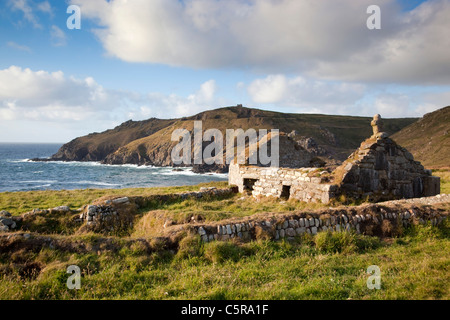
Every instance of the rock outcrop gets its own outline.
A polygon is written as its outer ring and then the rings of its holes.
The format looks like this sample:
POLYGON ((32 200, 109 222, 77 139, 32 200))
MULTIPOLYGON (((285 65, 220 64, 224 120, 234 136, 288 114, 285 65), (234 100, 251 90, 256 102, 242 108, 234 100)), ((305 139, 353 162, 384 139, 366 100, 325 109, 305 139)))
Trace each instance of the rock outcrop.
MULTIPOLYGON (((173 166, 170 155, 175 144, 171 140, 171 134, 176 129, 186 129, 191 131, 194 121, 202 120, 204 130, 215 128, 221 131, 225 137, 226 129, 240 129, 247 130, 251 128, 256 130, 263 129, 275 129, 289 133, 296 129, 296 135, 303 138, 296 139, 298 146, 314 156, 325 156, 331 160, 343 161, 348 155, 369 132, 362 124, 366 119, 359 117, 299 114, 286 114, 237 106, 217 109, 200 113, 195 116, 169 120, 151 119, 143 121, 128 121, 113 129, 100 133, 94 133, 76 139, 62 146, 58 152, 49 159, 33 159, 43 161, 99 161, 106 164, 129 164, 163 166, 173 166)), ((390 119, 385 126, 389 132, 393 133, 414 122, 416 119, 390 119)), ((208 172, 213 171, 224 172, 229 166, 205 166, 196 166, 196 172, 208 172)))
POLYGON ((16 227, 16 222, 12 219, 12 215, 8 212, 3 210, 4 211, 0 211, 0 232, 7 232, 15 229, 16 227))

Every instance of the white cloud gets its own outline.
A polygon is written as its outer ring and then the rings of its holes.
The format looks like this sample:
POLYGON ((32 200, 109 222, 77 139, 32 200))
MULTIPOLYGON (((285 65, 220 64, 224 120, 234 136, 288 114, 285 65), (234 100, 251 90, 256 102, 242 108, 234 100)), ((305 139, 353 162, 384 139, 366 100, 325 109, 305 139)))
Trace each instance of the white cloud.
POLYGON ((165 118, 191 116, 205 110, 217 107, 225 104, 227 100, 216 97, 217 87, 215 80, 208 80, 200 86, 198 91, 185 97, 182 97, 174 94, 166 95, 159 93, 151 93, 140 99, 140 103, 145 105, 132 109, 128 114, 128 118, 139 119, 144 119, 153 116, 165 118))
POLYGON ((11 41, 10 40, 7 44, 7 46, 18 50, 20 51, 31 52, 31 48, 25 45, 21 45, 15 42, 11 41))
POLYGON ((71 3, 81 5, 84 18, 94 18, 101 28, 95 31, 107 52, 112 55, 126 61, 156 63, 197 68, 210 68, 249 67, 275 73, 295 72, 319 78, 349 81, 366 81, 416 83, 450 83, 450 38, 447 33, 450 28, 450 0, 428 1, 410 12, 402 12, 397 0, 377 0, 382 12, 382 30, 367 30, 367 7, 373 4, 373 0, 333 0, 311 1, 281 0, 229 0, 225 1, 201 0, 170 1, 164 0, 107 1, 101 0, 71 0, 71 3))
POLYGON ((289 78, 284 75, 270 75, 265 78, 254 80, 248 87, 248 93, 253 102, 264 104, 274 104, 285 107, 295 108, 300 112, 317 112, 345 114, 349 106, 353 106, 357 101, 363 97, 367 90, 366 86, 359 84, 338 82, 311 80, 299 76, 289 78))
POLYGON ((37 6, 36 6, 39 11, 49 14, 51 16, 53 16, 53 9, 48 1, 43 1, 45 2, 38 3, 37 6))
POLYGON ((36 15, 35 15, 31 6, 28 2, 27 0, 9 0, 9 3, 11 7, 14 11, 20 11, 24 14, 24 19, 29 22, 36 28, 42 28, 42 26, 38 21, 38 19, 36 15))
POLYGON ((263 79, 258 79, 252 82, 248 88, 248 92, 254 102, 259 103, 277 103, 282 101, 286 96, 288 89, 288 82, 285 76, 281 75, 270 75, 263 79))
POLYGON ((66 35, 63 30, 62 30, 58 27, 56 25, 52 25, 50 32, 52 43, 53 46, 57 46, 57 47, 66 45, 67 39, 66 35))
MULTIPOLYGON (((21 128, 22 136, 39 128, 44 131, 50 128, 60 127, 61 137, 76 132, 76 137, 94 131, 102 131, 113 127, 129 119, 142 120, 152 117, 169 118, 188 116, 219 105, 225 101, 216 97, 217 86, 213 79, 202 83, 198 91, 185 97, 174 94, 167 95, 160 93, 141 94, 133 92, 106 89, 90 77, 79 79, 65 76, 62 72, 35 71, 14 66, 0 70, 0 136, 3 141, 12 127, 16 131, 21 128), (29 124, 34 122, 34 127, 29 124)), ((34 134, 30 139, 35 139, 34 134)))
POLYGON ((110 97, 103 87, 99 85, 91 78, 82 79, 68 78, 60 71, 51 73, 46 71, 33 71, 29 69, 25 69, 15 66, 11 67, 0 71, 0 112, 1 118, 11 120, 29 119, 30 120, 49 120, 62 121, 83 120, 93 116, 100 110, 107 110, 115 101, 113 96, 110 97))

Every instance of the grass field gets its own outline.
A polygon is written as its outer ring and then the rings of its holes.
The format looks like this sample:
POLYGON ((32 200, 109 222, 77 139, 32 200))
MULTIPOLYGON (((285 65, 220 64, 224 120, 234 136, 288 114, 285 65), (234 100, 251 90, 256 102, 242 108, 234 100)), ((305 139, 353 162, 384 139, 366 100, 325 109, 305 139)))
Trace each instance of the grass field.
MULTIPOLYGON (((309 205, 293 201, 265 200, 257 202, 252 199, 235 195, 230 198, 180 201, 160 205, 149 212, 141 212, 131 233, 123 236, 107 236, 91 233, 79 234, 69 222, 70 218, 48 214, 44 217, 37 215, 30 225, 31 230, 51 239, 60 239, 68 244, 83 243, 88 252, 42 246, 28 247, 20 240, 9 251, 0 246, 0 299, 235 299, 450 299, 450 242, 448 221, 439 227, 415 226, 406 229, 401 237, 384 239, 345 233, 320 233, 315 236, 305 236, 293 242, 274 242, 260 240, 248 243, 218 242, 203 244, 196 237, 188 236, 181 241, 177 250, 162 247, 157 240, 151 241, 150 249, 135 240, 139 237, 155 236, 162 223, 168 218, 180 222, 194 214, 200 214, 207 220, 212 221, 267 212, 287 212, 295 210, 312 210, 325 205, 309 205), (82 269, 81 290, 67 290, 66 283, 69 276, 66 272, 68 265, 77 265, 82 269), (377 265, 381 271, 381 290, 367 289, 367 267, 377 265)), ((199 186, 145 189, 53 191, 0 193, 0 209, 18 214, 37 208, 49 208, 66 205, 77 208, 105 195, 130 196, 160 194, 198 190, 199 186)), ((441 170, 433 173, 441 177, 442 193, 450 193, 450 172, 441 170)), ((226 182, 201 185, 206 186, 226 187, 226 182)))
MULTIPOLYGON (((46 248, 30 252, 0 253, 0 299, 214 299, 414 299, 450 299, 450 293, 450 254, 449 225, 440 227, 422 226, 409 229, 404 237, 382 242, 378 239, 346 233, 320 234, 299 239, 294 243, 282 242, 258 241, 245 244, 218 242, 203 245, 194 237, 184 238, 177 253, 156 249, 151 254, 137 243, 131 245, 117 244, 122 247, 116 254, 108 251, 83 254, 70 253, 46 248), (65 269, 70 265, 77 265, 82 269, 81 290, 69 290, 66 286, 68 275, 65 269), (381 290, 371 290, 367 288, 368 275, 365 270, 372 265, 378 266, 381 271, 381 290), (26 263, 40 266, 41 271, 36 278, 17 267, 26 263)), ((95 241, 96 236, 84 236, 84 241, 95 241)))
POLYGON ((446 194, 450 194, 450 170, 446 170, 440 169, 442 170, 433 170, 433 175, 435 176, 439 176, 441 179, 441 193, 446 194))

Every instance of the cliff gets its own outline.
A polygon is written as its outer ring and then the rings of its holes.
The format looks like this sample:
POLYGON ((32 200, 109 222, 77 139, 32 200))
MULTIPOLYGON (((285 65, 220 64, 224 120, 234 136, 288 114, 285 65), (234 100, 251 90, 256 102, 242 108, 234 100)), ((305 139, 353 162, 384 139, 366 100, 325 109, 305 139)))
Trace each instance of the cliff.
MULTIPOLYGON (((370 128, 366 125, 370 118, 360 117, 308 114, 289 114, 235 106, 206 111, 190 117, 164 120, 154 118, 143 121, 128 121, 113 129, 100 133, 94 133, 83 137, 77 138, 63 146, 50 160, 69 161, 100 161, 106 164, 130 164, 164 166, 173 166, 170 156, 172 148, 177 144, 171 141, 171 135, 174 130, 183 128, 192 131, 195 120, 202 120, 204 131, 213 127, 220 130, 225 137, 226 129, 277 129, 289 135, 290 140, 295 141, 290 148, 281 150, 280 159, 293 152, 309 152, 312 156, 328 162, 342 161, 357 148, 360 142, 371 135, 370 128)), ((385 126, 386 130, 390 135, 415 122, 417 119, 405 118, 403 119, 385 119, 385 126)), ((228 166, 197 166, 196 171, 226 171, 228 166)))

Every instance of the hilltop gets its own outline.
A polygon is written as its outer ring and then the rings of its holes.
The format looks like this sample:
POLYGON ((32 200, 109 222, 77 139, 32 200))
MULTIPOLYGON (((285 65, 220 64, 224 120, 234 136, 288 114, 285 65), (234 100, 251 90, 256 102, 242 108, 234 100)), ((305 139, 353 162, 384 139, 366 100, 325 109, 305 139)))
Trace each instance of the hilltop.
MULTIPOLYGON (((225 135, 225 129, 277 129, 287 134, 295 132, 296 150, 304 149, 316 156, 322 156, 330 160, 342 161, 359 146, 360 142, 371 135, 371 129, 369 125, 371 118, 362 117, 310 114, 293 114, 247 108, 240 106, 235 106, 206 111, 193 116, 176 119, 158 119, 154 118, 143 121, 128 121, 113 129, 100 133, 95 133, 80 137, 62 146, 56 154, 52 156, 50 160, 69 161, 100 161, 107 164, 130 164, 164 166, 171 166, 170 152, 176 143, 171 141, 171 135, 174 130, 183 128, 191 131, 195 120, 201 120, 203 124, 203 130, 214 128, 219 129, 225 135)), ((385 119, 385 129, 388 133, 392 134, 414 123, 417 119, 413 118, 385 119)), ((288 149, 281 152, 290 153, 295 149, 288 149)))
POLYGON ((395 141, 410 151, 414 155, 415 159, 419 161, 425 166, 435 168, 450 167, 450 105, 434 112, 425 115, 416 122, 404 128, 392 136, 395 141))

